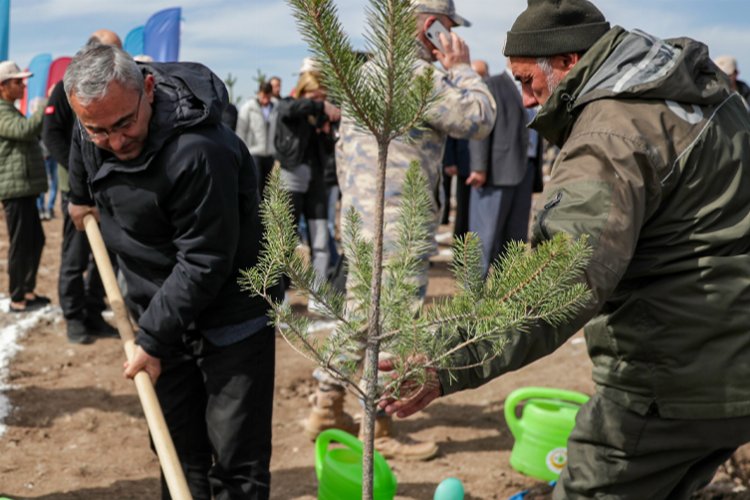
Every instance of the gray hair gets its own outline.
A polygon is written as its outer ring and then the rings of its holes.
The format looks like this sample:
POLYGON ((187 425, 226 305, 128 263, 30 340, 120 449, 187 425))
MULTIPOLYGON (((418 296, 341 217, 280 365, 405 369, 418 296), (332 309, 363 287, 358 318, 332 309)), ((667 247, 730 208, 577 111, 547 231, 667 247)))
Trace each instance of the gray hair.
POLYGON ((65 92, 69 98, 74 94, 78 101, 85 105, 92 101, 99 100, 107 94, 109 83, 116 81, 121 85, 126 88, 142 92, 144 88, 144 77, 139 67, 129 54, 115 46, 105 45, 94 45, 85 47, 77 53, 67 68, 63 79, 65 92))

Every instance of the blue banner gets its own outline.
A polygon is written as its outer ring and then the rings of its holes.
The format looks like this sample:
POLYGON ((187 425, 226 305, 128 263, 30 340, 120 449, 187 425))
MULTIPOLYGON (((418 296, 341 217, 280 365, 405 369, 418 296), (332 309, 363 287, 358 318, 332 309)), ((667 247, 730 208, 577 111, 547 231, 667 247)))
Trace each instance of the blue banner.
POLYGON ((144 26, 138 26, 130 31, 126 36, 123 48, 133 57, 144 54, 144 26))
POLYGON ((174 62, 179 60, 180 31, 181 8, 177 7, 160 11, 151 16, 146 23, 144 30, 144 54, 150 56, 157 62, 174 62))
POLYGON ((27 79, 27 101, 29 104, 26 109, 26 116, 31 115, 34 110, 35 99, 44 98, 46 97, 49 69, 52 62, 52 54, 44 53, 35 56, 29 64, 28 69, 34 74, 27 79))
POLYGON ((0 61, 8 60, 9 48, 10 15, 10 0, 0 0, 0 61))

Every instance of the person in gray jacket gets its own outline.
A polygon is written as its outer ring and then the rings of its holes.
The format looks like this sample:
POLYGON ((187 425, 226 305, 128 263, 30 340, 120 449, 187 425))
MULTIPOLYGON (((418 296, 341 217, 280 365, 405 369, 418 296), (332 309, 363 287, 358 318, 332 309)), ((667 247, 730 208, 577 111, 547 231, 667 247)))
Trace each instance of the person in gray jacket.
POLYGON ((249 100, 241 106, 237 120, 236 133, 248 148, 257 169, 260 183, 260 193, 262 197, 268 175, 273 167, 274 161, 273 153, 272 116, 277 100, 272 94, 273 90, 271 82, 261 81, 256 98, 249 100))
POLYGON ((48 183, 39 141, 42 125, 44 106, 39 106, 36 112, 27 120, 13 104, 24 96, 25 81, 32 73, 23 71, 12 61, 5 61, 0 64, 0 156, 2 163, 0 170, 0 196, 3 206, 10 240, 8 262, 10 301, 9 312, 24 312, 39 308, 49 303, 49 299, 35 293, 36 279, 45 239, 37 208, 36 199, 40 193, 46 192, 48 183))

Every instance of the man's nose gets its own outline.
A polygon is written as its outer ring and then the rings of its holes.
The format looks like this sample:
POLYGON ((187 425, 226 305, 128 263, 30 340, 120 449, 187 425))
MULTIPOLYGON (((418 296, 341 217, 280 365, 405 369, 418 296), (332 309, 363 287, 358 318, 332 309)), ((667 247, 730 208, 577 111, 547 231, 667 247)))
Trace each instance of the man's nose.
POLYGON ((523 103, 524 107, 528 108, 532 108, 536 107, 539 103, 535 96, 534 97, 533 93, 528 92, 524 92, 523 95, 523 103))
POLYGON ((120 150, 124 146, 126 142, 125 138, 123 134, 119 132, 110 132, 108 136, 108 141, 111 149, 116 152, 120 150))

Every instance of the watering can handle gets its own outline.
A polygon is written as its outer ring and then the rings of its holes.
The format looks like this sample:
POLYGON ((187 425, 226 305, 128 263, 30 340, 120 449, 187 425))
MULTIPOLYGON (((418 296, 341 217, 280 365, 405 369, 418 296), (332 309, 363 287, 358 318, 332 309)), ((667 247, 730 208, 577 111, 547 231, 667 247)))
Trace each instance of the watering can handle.
POLYGON ((578 392, 544 387, 526 387, 513 391, 506 399, 504 409, 504 416, 507 424, 513 436, 517 437, 521 430, 519 424, 520 420, 516 415, 515 408, 523 401, 530 399, 546 399, 567 401, 583 405, 589 400, 589 396, 578 392))
MULTIPOLYGON (((322 475, 324 459, 328 451, 329 444, 333 441, 341 444, 363 455, 363 443, 356 437, 340 429, 329 429, 320 433, 315 443, 315 465, 316 475, 319 481, 322 475)), ((376 475, 384 480, 393 475, 386 461, 379 452, 375 451, 373 459, 376 475)))

